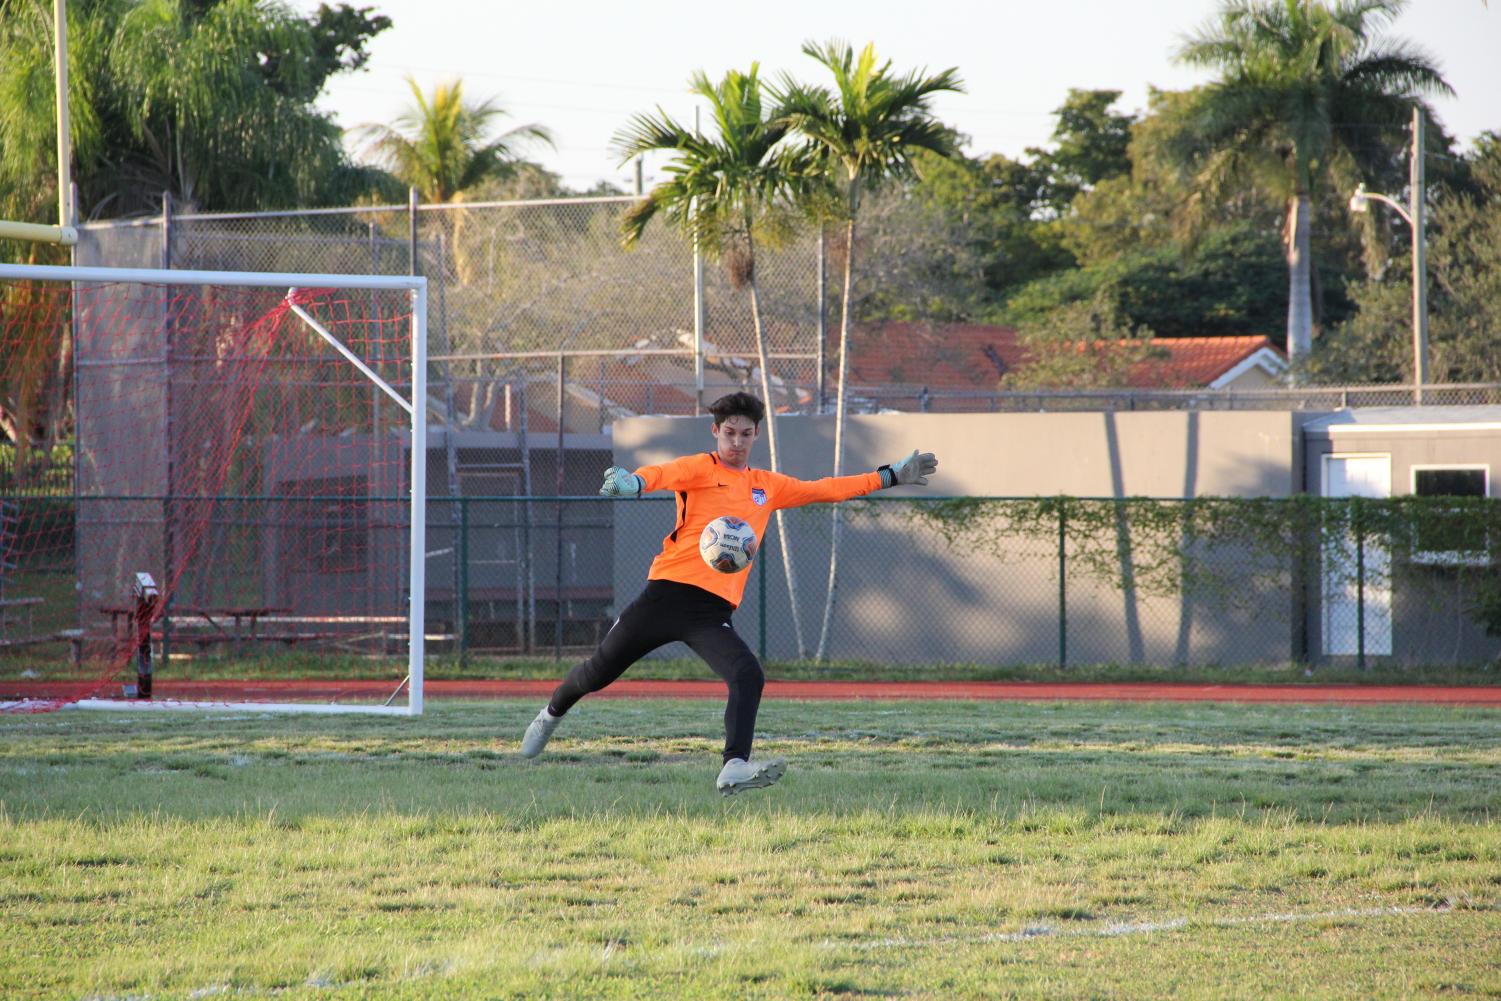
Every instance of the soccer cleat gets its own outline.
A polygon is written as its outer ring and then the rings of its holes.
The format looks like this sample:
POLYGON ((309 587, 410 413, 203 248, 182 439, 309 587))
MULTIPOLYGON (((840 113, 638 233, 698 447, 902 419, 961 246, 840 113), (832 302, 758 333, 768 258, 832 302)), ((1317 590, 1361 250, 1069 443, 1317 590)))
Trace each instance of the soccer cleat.
POLYGON ((531 722, 526 730, 521 743, 521 755, 526 758, 535 758, 543 751, 555 729, 561 721, 563 717, 551 715, 548 708, 544 706, 535 719, 531 722))
POLYGON ((746 789, 770 786, 780 779, 786 770, 786 764, 784 760, 777 758, 758 760, 751 762, 738 758, 734 758, 725 762, 716 782, 716 786, 721 794, 728 797, 746 789))

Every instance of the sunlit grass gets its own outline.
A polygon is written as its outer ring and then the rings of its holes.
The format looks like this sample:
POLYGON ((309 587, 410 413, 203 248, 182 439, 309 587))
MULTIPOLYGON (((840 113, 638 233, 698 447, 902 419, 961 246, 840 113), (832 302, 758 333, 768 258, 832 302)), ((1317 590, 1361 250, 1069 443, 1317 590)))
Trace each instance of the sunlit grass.
POLYGON ((437 704, 421 719, 174 717, 74 712, 0 719, 0 996, 89 997, 975 997, 1396 997, 1501 993, 1501 836, 1494 813, 1501 756, 1501 711, 1423 707, 768 702, 757 751, 787 755, 793 767, 779 786, 724 801, 714 793, 720 707, 713 702, 585 701, 539 760, 525 763, 514 751, 535 703, 437 704))

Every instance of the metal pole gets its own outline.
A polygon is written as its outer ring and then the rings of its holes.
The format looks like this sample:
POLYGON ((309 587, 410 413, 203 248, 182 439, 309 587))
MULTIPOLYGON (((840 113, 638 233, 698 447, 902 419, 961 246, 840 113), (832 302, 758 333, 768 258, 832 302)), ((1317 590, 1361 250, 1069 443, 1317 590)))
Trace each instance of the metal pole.
POLYGON ((414 276, 418 274, 418 205, 419 195, 416 187, 412 185, 409 189, 408 209, 409 217, 409 274, 414 276))
POLYGON ((530 443, 528 409, 528 390, 529 374, 523 369, 518 401, 520 452, 523 494, 524 494, 521 561, 521 576, 518 593, 518 639, 523 652, 531 653, 534 645, 536 616, 534 578, 534 562, 532 558, 532 533, 533 517, 530 443))
MULTIPOLYGON (((693 243, 693 316, 694 330, 693 339, 695 386, 695 416, 701 415, 704 405, 705 374, 704 361, 705 300, 704 279, 704 262, 695 228, 693 243)), ((695 106, 695 134, 699 133, 699 108, 695 106)))
POLYGON ((427 289, 425 285, 412 290, 412 387, 410 472, 411 512, 409 522, 409 651, 408 655, 409 713, 417 716, 423 712, 425 619, 427 425, 426 412, 427 377, 426 338, 427 289))
POLYGON ((706 314, 705 307, 704 276, 704 261, 695 236, 693 254, 694 314, 693 340, 695 395, 695 416, 701 415, 705 404, 705 369, 704 336, 706 314))
POLYGON ((1366 665, 1365 648, 1365 613, 1364 604, 1365 594, 1364 543, 1360 499, 1356 496, 1352 501, 1352 519, 1356 540, 1357 604, 1357 665, 1359 670, 1363 671, 1366 665))
POLYGON ((827 328, 826 317, 827 279, 826 238, 825 227, 820 223, 818 228, 816 293, 817 299, 816 320, 817 342, 816 354, 815 399, 816 414, 825 413, 827 396, 826 375, 827 328))
MULTIPOLYGON (((365 614, 375 616, 383 610, 377 607, 377 596, 380 592, 381 570, 378 566, 379 561, 371 560, 366 564, 365 614)), ((382 408, 382 392, 377 388, 370 393, 372 442, 383 441, 381 412, 382 408)), ((376 224, 373 220, 367 224, 370 259, 370 274, 379 273, 379 252, 376 224)), ((385 371, 384 338, 375 338, 373 365, 376 372, 385 371)), ((379 299, 376 291, 372 289, 369 293, 368 302, 369 315, 372 319, 379 316, 379 299)), ((381 648, 384 653, 386 642, 382 639, 381 648)))
POLYGON ((1066 503, 1060 501, 1058 523, 1058 616, 1059 626, 1058 637, 1059 665, 1064 668, 1067 664, 1066 627, 1066 534, 1067 525, 1066 503))
POLYGON ((161 266, 163 270, 170 270, 172 266, 172 247, 173 237, 172 198, 170 191, 162 191, 162 235, 161 266))
POLYGON ((561 660, 561 643, 563 623, 563 501, 565 472, 564 459, 564 424, 566 356, 560 351, 557 357, 557 379, 558 423, 555 470, 555 530, 556 540, 555 553, 556 557, 555 572, 555 637, 554 650, 555 660, 561 660))
POLYGON ((1423 112, 1420 105, 1413 108, 1412 136, 1413 140, 1410 173, 1409 209, 1413 243, 1412 251, 1414 383, 1414 404, 1423 404, 1423 385, 1428 381, 1427 342, 1426 275, 1424 171, 1424 133, 1423 112))
MULTIPOLYGON (((445 408, 445 419, 443 429, 447 477, 447 493, 451 498, 460 496, 462 492, 457 471, 457 448, 455 428, 457 424, 457 415, 450 361, 445 359, 441 363, 445 408)), ((447 239, 443 226, 447 220, 441 220, 437 240, 436 285, 439 310, 439 340, 446 352, 450 347, 446 324, 447 239)), ((456 601, 461 587, 460 576, 463 570, 454 562, 452 586, 456 601)), ((460 513, 450 506, 450 521, 456 532, 459 527, 460 513)), ((455 619, 462 613, 455 612, 455 619)))
MULTIPOLYGON (((163 558, 161 582, 163 607, 168 609, 176 593, 177 576, 173 571, 174 552, 173 521, 174 510, 172 496, 175 486, 173 402, 173 305, 169 298, 163 317, 163 364, 165 399, 164 404, 165 496, 163 500, 163 558)), ((162 265, 164 270, 172 269, 172 196, 170 191, 162 191, 163 238, 162 265)), ((170 618, 164 609, 162 616, 162 652, 161 663, 164 670, 170 666, 170 618)))
POLYGON ((461 496, 458 500, 459 510, 459 535, 457 549, 457 557, 460 569, 458 589, 457 634, 460 665, 466 663, 468 646, 467 630, 468 620, 467 610, 469 586, 469 567, 468 546, 469 536, 468 499, 461 496))
POLYGON ((75 207, 73 203, 73 189, 70 176, 71 158, 69 104, 68 89, 69 85, 67 35, 66 0, 53 0, 55 40, 55 72, 57 136, 58 227, 72 227, 74 223, 75 207))

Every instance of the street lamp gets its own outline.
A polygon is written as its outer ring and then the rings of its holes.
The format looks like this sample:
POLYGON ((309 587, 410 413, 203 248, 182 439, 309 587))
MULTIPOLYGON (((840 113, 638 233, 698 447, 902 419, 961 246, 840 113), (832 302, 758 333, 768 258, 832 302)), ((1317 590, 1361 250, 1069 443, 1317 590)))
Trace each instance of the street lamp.
POLYGON ((1414 404, 1422 404, 1423 385, 1427 380, 1427 332, 1423 145, 1422 108, 1414 108, 1413 127, 1413 145, 1411 158, 1409 204, 1406 209, 1397 201, 1385 195, 1367 191, 1363 183, 1358 185, 1349 202, 1349 208, 1354 214, 1368 211, 1370 200, 1380 201, 1390 206, 1412 229, 1412 315, 1414 404))

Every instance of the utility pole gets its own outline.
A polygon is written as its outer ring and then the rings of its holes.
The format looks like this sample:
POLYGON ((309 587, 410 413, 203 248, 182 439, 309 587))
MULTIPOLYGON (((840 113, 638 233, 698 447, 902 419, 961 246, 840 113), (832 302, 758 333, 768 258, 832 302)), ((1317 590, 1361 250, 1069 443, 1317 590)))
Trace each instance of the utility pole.
POLYGON ((1420 405, 1423 401, 1423 388, 1428 379, 1427 295, 1426 290, 1424 135, 1423 109, 1416 103, 1413 109, 1412 138, 1413 143, 1410 170, 1409 212, 1413 238, 1412 259, 1414 353, 1414 403, 1420 405))
POLYGON ((1358 185, 1348 205, 1353 213, 1367 212, 1370 199, 1385 203, 1409 225, 1412 237, 1412 300, 1413 400, 1415 405, 1423 404, 1423 388, 1428 379, 1428 363, 1425 198, 1424 163, 1424 129, 1422 108, 1416 105, 1413 110, 1412 135, 1413 143, 1410 162, 1409 195, 1407 206, 1384 194, 1367 191, 1363 182, 1358 185))

